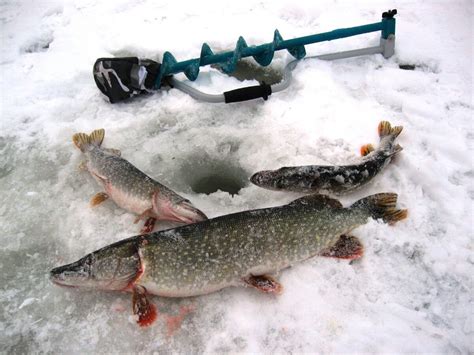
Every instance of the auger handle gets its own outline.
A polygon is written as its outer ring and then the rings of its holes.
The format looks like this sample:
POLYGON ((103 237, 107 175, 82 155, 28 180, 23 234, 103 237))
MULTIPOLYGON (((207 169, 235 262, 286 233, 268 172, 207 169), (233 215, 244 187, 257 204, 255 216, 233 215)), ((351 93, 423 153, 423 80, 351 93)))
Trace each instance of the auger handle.
POLYGON ((224 92, 225 103, 229 103, 246 101, 255 99, 260 98, 267 100, 271 93, 272 93, 271 86, 264 82, 261 84, 256 86, 252 86, 246 87, 224 92))

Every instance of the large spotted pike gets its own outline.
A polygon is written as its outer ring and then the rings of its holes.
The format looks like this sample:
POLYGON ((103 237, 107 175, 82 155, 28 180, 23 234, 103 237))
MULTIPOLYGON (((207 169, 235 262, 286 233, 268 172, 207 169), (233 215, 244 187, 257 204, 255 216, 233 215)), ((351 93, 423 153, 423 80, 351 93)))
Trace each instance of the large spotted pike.
POLYGON ((241 212, 222 216, 201 222, 154 233, 132 237, 105 247, 94 252, 73 263, 53 269, 50 275, 53 282, 65 286, 133 292, 133 310, 139 317, 138 322, 141 326, 150 324, 156 316, 156 311, 147 298, 147 293, 169 297, 184 297, 206 294, 230 286, 249 285, 265 292, 281 293, 282 287, 270 274, 316 255, 353 259, 362 256, 363 248, 358 239, 346 234, 355 228, 366 223, 369 217, 382 220, 391 224, 406 217, 407 211, 396 209, 397 194, 392 193, 381 193, 364 198, 345 209, 339 201, 323 195, 309 195, 282 206, 241 212))
POLYGON ((90 202, 94 207, 110 197, 117 205, 137 215, 136 224, 141 218, 146 220, 142 233, 152 232, 156 220, 166 220, 189 224, 207 219, 206 215, 192 205, 190 201, 184 198, 145 174, 120 156, 120 151, 101 147, 105 132, 103 129, 93 131, 90 135, 79 133, 73 135, 73 142, 84 154, 86 158, 85 166, 98 183, 104 188, 105 192, 96 193, 90 202))
POLYGON ((401 132, 403 128, 402 126, 391 127, 390 123, 386 121, 381 121, 378 127, 378 131, 380 138, 380 143, 376 150, 370 143, 361 147, 361 151, 362 159, 357 163, 349 165, 334 166, 328 165, 315 165, 288 167, 283 167, 277 170, 268 170, 255 173, 250 179, 252 183, 260 187, 272 190, 279 190, 312 193, 321 192, 343 193, 360 187, 370 181, 389 164, 393 156, 402 150, 401 146, 394 143, 396 138, 401 132))

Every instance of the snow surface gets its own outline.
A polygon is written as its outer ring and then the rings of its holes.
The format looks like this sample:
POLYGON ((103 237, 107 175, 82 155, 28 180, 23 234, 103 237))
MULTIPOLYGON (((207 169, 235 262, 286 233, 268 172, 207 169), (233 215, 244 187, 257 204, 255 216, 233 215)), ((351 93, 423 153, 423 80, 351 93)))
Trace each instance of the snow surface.
MULTIPOLYGON (((471 1, 335 1, 269 1, 250 2, 87 0, 62 3, 53 1, 5 1, 0 6, 1 35, 0 206, 0 352, 36 352, 84 353, 97 352, 325 352, 428 352, 473 353, 473 300, 473 111, 472 70, 473 9, 471 1), (89 175, 78 171, 80 152, 70 143, 73 133, 106 128, 105 146, 121 149, 123 156, 147 173, 189 199, 211 217, 243 210, 285 204, 299 195, 263 190, 245 181, 254 172, 286 165, 346 163, 354 160, 362 143, 377 143, 376 126, 383 119, 405 127, 398 141, 405 149, 371 185, 340 198, 345 205, 372 193, 391 191, 399 193, 400 206, 410 209, 408 219, 392 227, 372 221, 353 232, 365 243, 365 257, 353 263, 325 258, 314 258, 276 275, 286 289, 279 298, 236 287, 193 299, 152 298, 162 314, 177 315, 181 306, 195 307, 174 335, 168 335, 164 315, 151 327, 140 330, 131 314, 130 294, 81 291, 56 287, 47 278, 52 267, 73 261, 99 247, 138 233, 133 216, 108 202, 92 210, 87 203, 98 187, 89 175), (97 90, 90 72, 97 57, 133 55, 159 60, 166 49, 182 60, 197 56, 204 40, 217 50, 233 48, 240 34, 252 45, 270 41, 275 27, 287 38, 379 21, 381 11, 398 8, 396 54, 388 60, 379 55, 329 62, 309 60, 297 66, 291 88, 268 99, 232 105, 200 103, 176 90, 163 91, 153 96, 111 106, 97 90), (245 185, 236 196, 220 191, 208 195, 196 193, 189 187, 211 170, 245 185), (413 71, 399 69, 399 63, 416 65, 413 71)), ((378 44, 379 34, 374 34, 307 46, 308 56, 378 44)), ((216 93, 256 82, 240 82, 207 67, 193 86, 216 93)), ((292 58, 279 51, 271 67, 278 69, 292 58)))

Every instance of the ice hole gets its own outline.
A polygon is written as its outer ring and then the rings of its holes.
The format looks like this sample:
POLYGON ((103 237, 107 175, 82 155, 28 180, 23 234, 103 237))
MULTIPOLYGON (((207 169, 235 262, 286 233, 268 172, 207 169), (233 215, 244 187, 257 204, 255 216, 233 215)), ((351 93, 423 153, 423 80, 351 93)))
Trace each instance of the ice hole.
POLYGON ((186 182, 194 192, 199 193, 211 194, 219 190, 224 191, 232 195, 238 194, 239 191, 248 184, 249 174, 231 159, 227 160, 213 160, 206 157, 201 159, 191 159, 183 166, 183 170, 185 170, 186 182))

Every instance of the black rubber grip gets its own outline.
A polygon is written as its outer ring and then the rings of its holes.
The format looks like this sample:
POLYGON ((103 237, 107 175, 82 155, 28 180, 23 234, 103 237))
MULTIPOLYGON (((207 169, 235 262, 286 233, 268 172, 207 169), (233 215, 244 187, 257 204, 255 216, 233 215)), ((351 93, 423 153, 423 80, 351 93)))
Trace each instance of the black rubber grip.
POLYGON ((263 98, 266 101, 272 92, 271 86, 266 84, 267 83, 262 83, 261 85, 242 88, 224 92, 225 103, 240 102, 259 98, 263 98))

